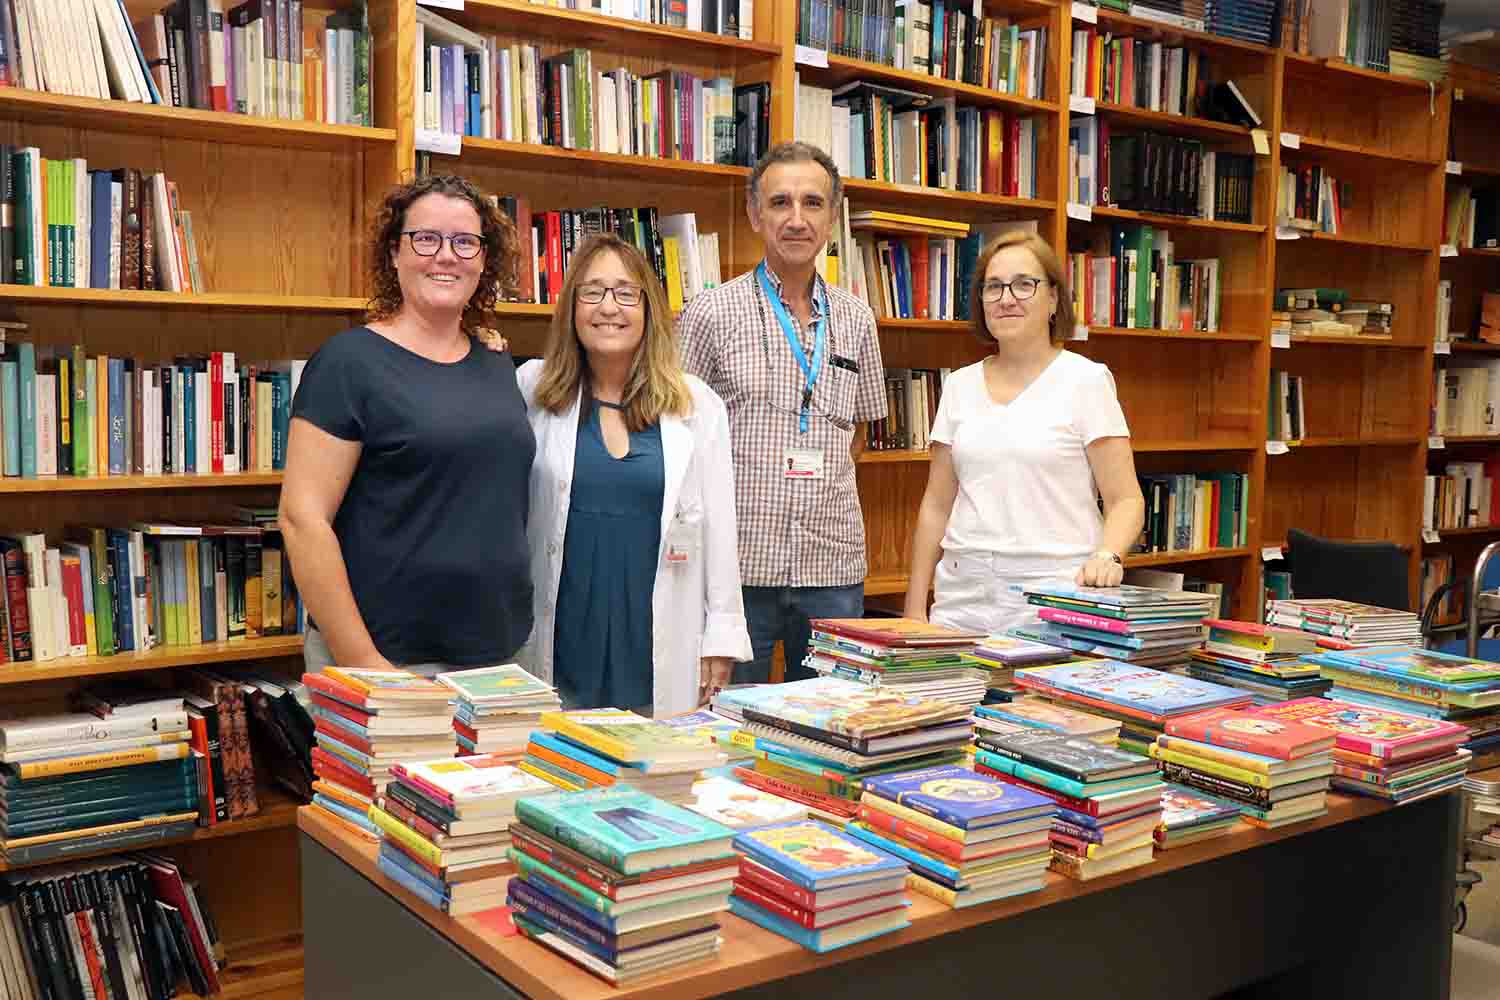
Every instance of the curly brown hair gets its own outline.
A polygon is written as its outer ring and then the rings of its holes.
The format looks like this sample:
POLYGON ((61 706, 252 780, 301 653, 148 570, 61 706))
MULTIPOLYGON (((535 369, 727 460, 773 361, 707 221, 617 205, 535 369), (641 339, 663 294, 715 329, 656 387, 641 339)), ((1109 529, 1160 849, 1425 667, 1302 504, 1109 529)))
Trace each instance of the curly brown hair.
POLYGON ((430 175, 393 188, 384 198, 369 246, 372 292, 367 313, 367 320, 386 320, 397 314, 404 303, 397 272, 392 258, 399 244, 409 206, 426 195, 439 194, 469 202, 479 215, 484 246, 484 265, 477 288, 464 309, 460 327, 470 335, 482 328, 498 301, 515 296, 518 288, 519 242, 515 227, 509 218, 467 179, 454 175, 430 175))

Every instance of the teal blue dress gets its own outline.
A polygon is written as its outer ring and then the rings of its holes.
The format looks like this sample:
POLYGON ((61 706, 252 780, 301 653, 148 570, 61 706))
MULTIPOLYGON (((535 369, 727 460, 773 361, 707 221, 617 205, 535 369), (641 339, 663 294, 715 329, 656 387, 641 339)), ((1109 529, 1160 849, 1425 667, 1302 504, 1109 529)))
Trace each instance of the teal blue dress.
POLYGON ((650 705, 653 699, 652 597, 659 551, 665 472, 659 424, 630 435, 629 451, 623 458, 615 459, 605 445, 597 407, 621 408, 617 405, 585 398, 579 421, 569 509, 556 609, 553 677, 565 705, 570 708, 616 707, 633 708, 650 705))

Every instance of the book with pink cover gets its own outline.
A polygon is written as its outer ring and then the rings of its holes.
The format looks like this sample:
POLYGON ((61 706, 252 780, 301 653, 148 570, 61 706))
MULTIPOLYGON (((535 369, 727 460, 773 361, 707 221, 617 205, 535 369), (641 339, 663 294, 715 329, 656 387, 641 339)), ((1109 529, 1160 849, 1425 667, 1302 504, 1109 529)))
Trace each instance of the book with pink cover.
POLYGON ((1303 698, 1252 710, 1249 714, 1320 727, 1336 734, 1336 748, 1385 759, 1409 756, 1412 751, 1422 749, 1435 750, 1450 744, 1456 745, 1469 737, 1469 729, 1448 721, 1425 718, 1373 707, 1319 698, 1303 698))

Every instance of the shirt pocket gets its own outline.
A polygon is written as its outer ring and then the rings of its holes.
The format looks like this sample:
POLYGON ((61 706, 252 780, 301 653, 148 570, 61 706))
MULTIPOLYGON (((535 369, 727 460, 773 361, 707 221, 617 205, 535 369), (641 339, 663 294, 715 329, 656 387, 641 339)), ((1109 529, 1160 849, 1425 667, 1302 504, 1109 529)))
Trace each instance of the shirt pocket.
POLYGON ((826 349, 827 353, 819 376, 815 394, 816 405, 828 416, 834 418, 843 429, 852 426, 859 385, 866 373, 853 371, 832 362, 835 357, 848 362, 859 363, 852 337, 830 335, 826 349))

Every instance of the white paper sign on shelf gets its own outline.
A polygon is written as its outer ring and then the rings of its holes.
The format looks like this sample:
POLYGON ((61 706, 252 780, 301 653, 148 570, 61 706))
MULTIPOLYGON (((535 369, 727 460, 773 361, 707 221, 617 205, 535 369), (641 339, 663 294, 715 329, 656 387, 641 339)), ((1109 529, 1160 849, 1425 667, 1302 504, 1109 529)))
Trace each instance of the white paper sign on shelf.
POLYGON ((1280 135, 1281 146, 1292 149, 1300 149, 1300 134, 1283 131, 1280 135))
POLYGON ((1072 18, 1087 23, 1093 24, 1097 23, 1098 17, 1097 8, 1091 4, 1074 1, 1072 4, 1072 18))
POLYGON ((1429 450, 1441 449, 1445 449, 1445 440, 1443 436, 1439 435, 1433 435, 1428 437, 1427 444, 1429 450))
POLYGON ((1271 346, 1274 348, 1286 349, 1291 347, 1291 334, 1287 331, 1273 331, 1271 334, 1271 346))
POLYGON ((1089 327, 1084 324, 1076 324, 1074 328, 1072 339, 1075 341, 1087 341, 1089 337, 1089 327))
POLYGON ((1251 130, 1251 136, 1255 152, 1259 155, 1270 155, 1269 136, 1266 130, 1257 128, 1251 130))
POLYGON ((1440 257, 1455 257, 1459 256, 1457 245, 1447 244, 1440 245, 1440 257))
POLYGON ((1096 112, 1096 103, 1095 98, 1091 97, 1074 95, 1069 97, 1069 108, 1071 113, 1083 115, 1094 115, 1096 112))
POLYGON ((1463 171, 1463 164, 1459 161, 1448 160, 1445 164, 1445 172, 1450 175, 1462 175, 1463 171))
POLYGON ((1275 237, 1279 240, 1296 240, 1301 238, 1301 230, 1294 226, 1277 225, 1275 231, 1275 237))
POLYGON ((415 137, 415 146, 417 150, 444 155, 458 156, 461 148, 461 136, 434 130, 417 129, 415 137))
POLYGON ((1284 455, 1289 453, 1289 447, 1285 441, 1275 440, 1268 440, 1265 445, 1266 454, 1273 456, 1284 455))
POLYGON ((1434 529, 1425 527, 1422 531, 1422 539, 1425 544, 1438 544, 1440 541, 1439 533, 1434 529))
POLYGON ((1085 204, 1069 202, 1067 205, 1067 214, 1069 218, 1081 221, 1092 221, 1092 210, 1091 206, 1085 204))
POLYGON ((811 46, 797 45, 794 52, 795 64, 804 65, 816 68, 828 68, 828 51, 811 46))
POLYGON ((1283 559, 1283 552, 1281 546, 1264 546, 1261 551, 1261 557, 1263 562, 1279 561, 1283 559))
POLYGON ((1434 343, 1434 354, 1440 356, 1451 355, 1452 351, 1451 342, 1444 341, 1434 343))
POLYGON ((460 11, 464 11, 464 0, 417 0, 418 3, 425 6, 460 11))

